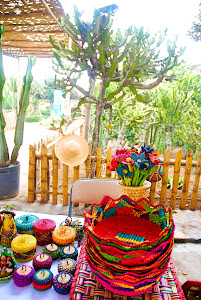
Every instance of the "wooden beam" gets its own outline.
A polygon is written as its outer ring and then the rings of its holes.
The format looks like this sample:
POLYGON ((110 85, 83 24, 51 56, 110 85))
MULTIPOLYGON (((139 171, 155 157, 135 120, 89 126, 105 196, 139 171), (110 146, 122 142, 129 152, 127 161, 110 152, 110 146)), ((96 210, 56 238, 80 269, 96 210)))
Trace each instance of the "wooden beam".
POLYGON ((32 34, 30 35, 39 34, 64 34, 64 32, 60 30, 59 32, 59 30, 55 30, 41 31, 25 30, 15 31, 17 30, 10 30, 4 33, 4 37, 9 36, 10 34, 10 33, 18 35, 22 33, 22 34, 27 33, 32 34))
MULTIPOLYGON (((6 45, 2 44, 2 48, 12 48, 16 49, 14 48, 19 49, 23 49, 21 50, 26 49, 34 49, 32 50, 36 49, 32 46, 28 47, 30 46, 19 47, 21 46, 13 45, 6 45)), ((52 47, 46 46, 48 47, 44 46, 40 46, 42 47, 35 47, 38 49, 45 49, 43 48, 51 50, 55 49, 52 47)))
MULTIPOLYGON (((5 24, 6 29, 18 27, 21 28, 19 27, 24 27, 28 26, 29 27, 44 26, 48 27, 51 26, 55 26, 53 27, 57 26, 58 28, 57 21, 56 23, 53 19, 52 22, 53 23, 46 23, 48 22, 36 24, 30 24, 26 23, 28 24, 24 23, 22 24, 14 23, 10 24, 9 22, 9 24, 5 24)), ((9 29, 8 31, 10 31, 9 29)))
MULTIPOLYGON (((23 19, 27 17, 30 18, 35 18, 40 17, 40 18, 45 16, 46 17, 51 17, 52 20, 52 18, 49 13, 48 13, 45 11, 40 11, 42 12, 37 11, 37 12, 24 13, 18 14, 4 14, 2 15, 1 13, 0 17, 1 21, 7 21, 9 19, 13 19, 11 18, 18 19, 23 19)), ((58 18, 60 17, 64 17, 64 14, 60 13, 56 13, 56 17, 58 18)))

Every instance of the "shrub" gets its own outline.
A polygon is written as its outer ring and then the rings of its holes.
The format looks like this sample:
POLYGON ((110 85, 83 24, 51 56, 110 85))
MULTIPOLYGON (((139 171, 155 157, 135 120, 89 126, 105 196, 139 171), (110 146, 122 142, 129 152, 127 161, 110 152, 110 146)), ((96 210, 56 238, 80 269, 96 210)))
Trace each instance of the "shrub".
POLYGON ((38 115, 30 115, 32 114, 28 115, 25 117, 25 122, 33 123, 34 122, 39 122, 40 120, 40 116, 38 115))

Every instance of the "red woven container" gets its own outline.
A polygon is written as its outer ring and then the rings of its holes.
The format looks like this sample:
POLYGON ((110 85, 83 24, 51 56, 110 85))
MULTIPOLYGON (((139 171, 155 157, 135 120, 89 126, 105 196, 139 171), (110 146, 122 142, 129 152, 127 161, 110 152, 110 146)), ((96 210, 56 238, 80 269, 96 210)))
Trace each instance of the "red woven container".
POLYGON ((154 205, 145 198, 135 201, 124 195, 117 199, 113 199, 109 196, 105 196, 100 204, 93 204, 89 211, 84 211, 86 234, 86 258, 91 270, 101 285, 102 285, 111 292, 127 296, 134 296, 142 294, 150 290, 160 279, 167 269, 173 245, 174 231, 174 225, 171 208, 167 210, 163 204, 154 205))
POLYGON ((52 243, 52 233, 55 228, 56 228, 56 224, 55 221, 48 219, 42 219, 38 220, 34 223, 33 228, 35 232, 35 236, 37 240, 37 244, 42 246, 46 245, 50 243, 52 243))

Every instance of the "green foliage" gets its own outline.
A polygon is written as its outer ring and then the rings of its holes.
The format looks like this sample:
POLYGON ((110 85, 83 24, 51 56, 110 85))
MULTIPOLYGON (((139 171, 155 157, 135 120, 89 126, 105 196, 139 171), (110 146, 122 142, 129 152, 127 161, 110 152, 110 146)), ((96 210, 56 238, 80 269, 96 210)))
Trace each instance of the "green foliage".
POLYGON ((102 118, 106 104, 112 105, 123 99, 126 93, 131 93, 138 101, 143 102, 143 98, 137 90, 146 89, 150 89, 159 84, 166 75, 168 71, 178 64, 178 59, 183 50, 176 47, 176 41, 167 44, 167 55, 161 58, 159 49, 165 39, 166 31, 152 36, 142 28, 131 27, 123 32, 119 29, 115 32, 112 26, 113 22, 112 18, 114 11, 112 9, 102 14, 102 9, 95 9, 92 24, 83 21, 81 14, 75 6, 74 11, 74 18, 73 22, 68 15, 60 21, 63 28, 72 40, 72 46, 69 50, 67 41, 57 43, 51 36, 50 40, 55 50, 54 55, 54 70, 58 72, 61 79, 57 81, 57 85, 66 86, 69 91, 75 88, 82 94, 82 99, 95 104, 96 109, 96 113, 93 131, 93 152, 100 142, 102 118), (99 82, 100 86, 97 97, 91 90, 79 85, 79 78, 87 72, 89 80, 99 82), (110 90, 112 83, 116 83, 116 88, 110 90))
MULTIPOLYGON (((168 189, 172 189, 173 185, 173 176, 169 176, 171 177, 168 177, 167 182, 167 187, 168 189)), ((178 188, 180 191, 183 187, 184 178, 181 176, 179 178, 178 188)))
POLYGON ((39 115, 29 114, 30 115, 26 115, 25 120, 25 122, 33 123, 34 122, 39 122, 40 120, 41 119, 39 115))
MULTIPOLYGON (((8 148, 5 137, 4 128, 5 130, 5 121, 3 113, 3 90, 5 82, 3 63, 2 46, 1 42, 3 35, 4 30, 4 26, 1 26, 0 33, 0 167, 5 167, 16 162, 18 156, 19 150, 22 144, 23 140, 25 113, 29 103, 29 94, 33 78, 32 75, 32 68, 35 63, 35 59, 28 57, 28 63, 26 73, 24 77, 20 96, 19 105, 19 109, 17 117, 16 128, 15 127, 14 147, 10 158, 8 148)), ((16 82, 14 79, 11 84, 15 91, 16 82)))

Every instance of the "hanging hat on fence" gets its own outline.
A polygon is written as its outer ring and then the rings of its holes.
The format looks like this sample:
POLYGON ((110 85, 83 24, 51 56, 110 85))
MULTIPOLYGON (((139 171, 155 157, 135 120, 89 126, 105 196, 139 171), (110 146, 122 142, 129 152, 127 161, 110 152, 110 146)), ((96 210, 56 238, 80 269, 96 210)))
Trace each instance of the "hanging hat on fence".
POLYGON ((56 143, 55 146, 55 153, 58 159, 63 163, 69 166, 75 166, 79 165, 86 160, 89 153, 89 147, 87 142, 83 137, 75 135, 70 134, 60 138, 56 143))

